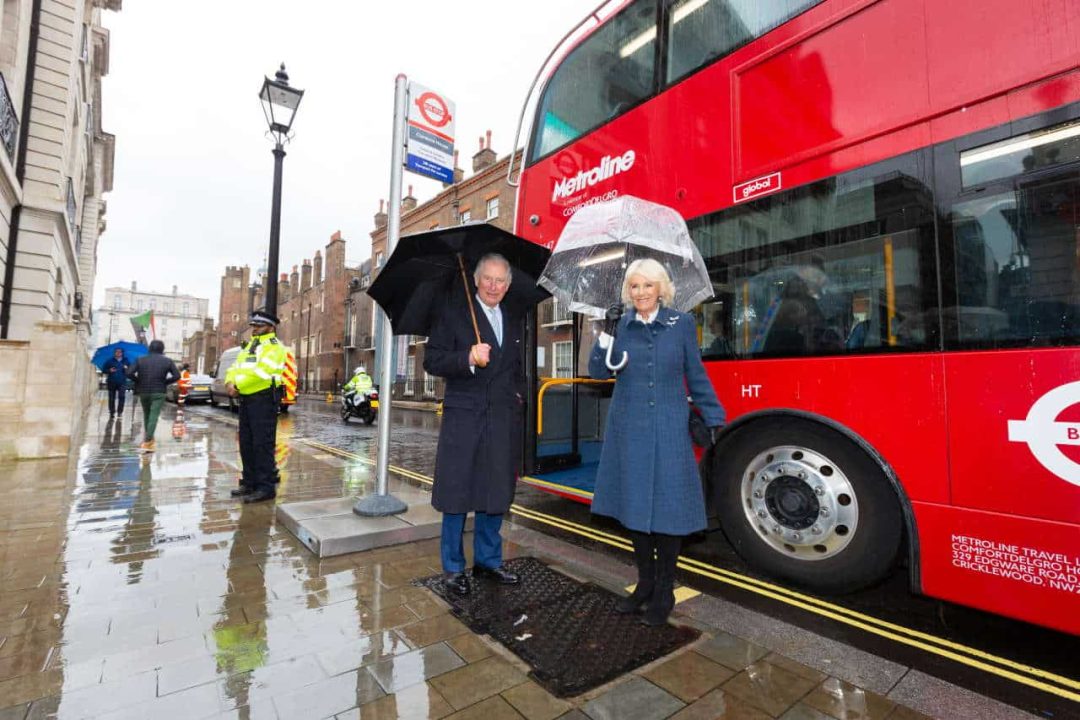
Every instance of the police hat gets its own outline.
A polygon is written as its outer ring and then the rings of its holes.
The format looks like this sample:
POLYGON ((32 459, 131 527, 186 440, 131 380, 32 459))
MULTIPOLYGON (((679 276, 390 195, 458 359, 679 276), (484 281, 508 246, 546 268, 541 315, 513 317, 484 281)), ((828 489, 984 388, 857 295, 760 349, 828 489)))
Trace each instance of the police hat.
POLYGON ((276 327, 279 323, 279 319, 268 311, 264 309, 260 309, 252 312, 248 324, 252 326, 257 325, 268 325, 276 327))

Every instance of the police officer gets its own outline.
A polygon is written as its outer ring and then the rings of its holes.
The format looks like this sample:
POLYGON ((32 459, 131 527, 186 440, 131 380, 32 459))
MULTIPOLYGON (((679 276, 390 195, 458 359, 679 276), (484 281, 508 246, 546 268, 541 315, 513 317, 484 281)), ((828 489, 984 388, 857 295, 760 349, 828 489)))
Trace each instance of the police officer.
POLYGON ((279 320, 266 310, 256 310, 251 316, 249 323, 252 329, 252 339, 245 344, 226 374, 226 388, 230 396, 239 398, 239 440, 243 471, 240 487, 232 491, 233 496, 242 497, 244 503, 254 503, 274 498, 277 475, 275 451, 278 402, 286 360, 286 350, 276 337, 274 330, 279 320))
POLYGON ((354 375, 344 386, 343 389, 346 394, 353 393, 363 395, 367 395, 373 387, 373 383, 372 379, 366 372, 366 367, 362 365, 356 368, 354 375))

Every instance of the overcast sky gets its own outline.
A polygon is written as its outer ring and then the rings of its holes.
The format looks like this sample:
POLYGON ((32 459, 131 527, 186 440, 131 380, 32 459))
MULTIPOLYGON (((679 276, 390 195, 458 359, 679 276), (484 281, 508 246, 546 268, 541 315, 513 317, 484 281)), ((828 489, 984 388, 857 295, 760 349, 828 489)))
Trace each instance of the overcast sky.
MULTIPOLYGON (((557 41, 593 8, 593 3, 576 0, 454 0, 401 0, 397 2, 362 2, 358 0, 190 0, 181 4, 142 0, 103 15, 111 34, 110 72, 103 82, 103 128, 117 136, 113 191, 108 195, 107 230, 100 242, 94 307, 102 306, 104 288, 138 283, 140 289, 169 292, 175 283, 180 291, 210 299, 211 314, 216 317, 221 273, 227 265, 261 266, 268 246, 273 160, 258 94, 263 79, 285 61, 291 84, 306 91, 294 125, 295 137, 285 157, 280 266, 284 272, 325 245, 334 230, 342 230, 350 263, 367 259, 378 200, 388 196, 394 77, 401 72, 456 102, 456 134, 462 167, 471 175, 471 159, 485 130, 493 130, 493 149, 503 158, 509 151, 521 104, 534 74, 557 41)), ((406 172, 420 202, 433 197, 442 186, 406 172)))

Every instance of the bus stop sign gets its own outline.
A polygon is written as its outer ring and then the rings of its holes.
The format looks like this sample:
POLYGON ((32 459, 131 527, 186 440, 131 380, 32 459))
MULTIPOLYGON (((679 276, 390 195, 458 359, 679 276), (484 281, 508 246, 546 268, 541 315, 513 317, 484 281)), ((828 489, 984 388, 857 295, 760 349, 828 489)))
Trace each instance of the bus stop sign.
POLYGON ((414 82, 410 82, 406 139, 406 168, 412 172, 447 183, 453 183, 454 162, 453 157, 455 119, 455 105, 443 95, 414 82))

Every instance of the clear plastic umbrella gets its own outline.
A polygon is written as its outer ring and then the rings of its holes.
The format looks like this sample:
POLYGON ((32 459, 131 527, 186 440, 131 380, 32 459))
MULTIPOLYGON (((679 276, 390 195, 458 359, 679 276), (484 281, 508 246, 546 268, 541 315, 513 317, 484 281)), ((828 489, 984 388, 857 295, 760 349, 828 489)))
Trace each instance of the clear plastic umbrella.
POLYGON ((674 309, 687 311, 714 295, 705 264, 691 238, 681 215, 672 208, 631 196, 623 196, 609 202, 586 206, 573 215, 563 230, 552 254, 537 282, 571 310, 595 318, 602 318, 609 307, 622 301, 621 290, 626 270, 631 263, 642 258, 652 258, 665 267, 675 288, 674 309))

